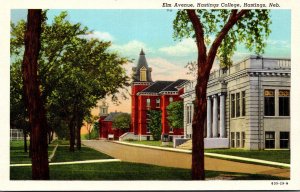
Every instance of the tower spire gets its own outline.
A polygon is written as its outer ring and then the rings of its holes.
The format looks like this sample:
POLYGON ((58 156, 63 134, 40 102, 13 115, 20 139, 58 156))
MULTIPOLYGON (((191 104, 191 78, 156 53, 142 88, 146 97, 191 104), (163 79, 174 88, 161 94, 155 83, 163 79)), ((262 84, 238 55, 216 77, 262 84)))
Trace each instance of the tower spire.
POLYGON ((137 64, 137 66, 132 68, 133 70, 133 81, 136 82, 142 82, 140 81, 147 82, 152 82, 151 74, 152 68, 148 66, 148 64, 145 55, 145 51, 144 53, 143 49, 142 47, 140 53, 139 58, 137 64))

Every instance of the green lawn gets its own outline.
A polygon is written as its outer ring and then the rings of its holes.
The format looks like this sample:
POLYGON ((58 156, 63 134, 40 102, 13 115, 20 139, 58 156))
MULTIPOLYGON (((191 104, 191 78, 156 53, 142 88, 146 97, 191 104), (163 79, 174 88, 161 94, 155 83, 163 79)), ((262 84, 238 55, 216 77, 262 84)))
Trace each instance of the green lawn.
MULTIPOLYGON (((283 163, 290 163, 290 150, 253 150, 233 149, 205 149, 205 152, 222 154, 235 156, 252 158, 257 159, 265 160, 283 163)), ((130 143, 147 145, 152 146, 162 146, 161 141, 124 141, 130 143)), ((169 141, 169 145, 164 147, 173 147, 173 143, 169 141)))
POLYGON ((105 154, 99 152, 93 149, 84 146, 83 145, 81 150, 75 150, 75 152, 70 152, 68 146, 58 146, 57 150, 53 159, 52 158, 52 162, 58 162, 77 161, 87 160, 102 159, 113 159, 113 158, 105 154))
MULTIPOLYGON (((121 162, 113 162, 109 163, 101 163, 85 164, 63 165, 50 165, 50 179, 53 180, 191 180, 190 171, 189 169, 185 169, 164 167, 159 166, 135 163, 121 162)), ((282 178, 264 175, 258 175, 242 174, 221 172, 211 171, 205 171, 206 177, 207 179, 219 176, 229 176, 236 180, 248 180, 246 179, 255 180, 279 180, 285 178, 282 178)), ((10 180, 31 180, 31 167, 10 167, 11 175, 10 180)))
POLYGON ((54 140, 54 142, 53 140, 51 144, 56 145, 56 144, 63 145, 69 145, 69 140, 54 140))
POLYGON ((166 147, 173 147, 173 142, 168 142, 170 143, 166 146, 163 146, 162 143, 162 141, 156 141, 150 140, 152 141, 125 141, 123 142, 127 142, 135 144, 140 144, 153 146, 166 147))
MULTIPOLYGON (((50 179, 53 180, 191 180, 190 169, 173 168, 136 163, 122 162, 112 162, 108 163, 95 163, 85 164, 63 165, 50 165, 50 179)), ((93 159, 104 159, 111 158, 109 156, 89 148, 83 146, 81 150, 73 153, 69 152, 68 146, 59 146, 53 159, 53 162, 71 161, 75 161, 93 159)), ((205 171, 206 178, 211 178, 221 176, 229 176, 231 179, 244 180, 250 179, 251 180, 257 179, 264 180, 270 179, 275 180, 285 178, 281 178, 264 175, 258 175, 242 174, 211 171, 205 171)), ((10 167, 10 180, 31 180, 31 166, 23 167, 10 167)), ((13 142, 11 145, 11 155, 12 163, 20 163, 25 161, 30 164, 30 160, 27 155, 21 158, 20 159, 20 154, 22 154, 23 146, 23 142, 13 142)), ((49 148, 53 148, 52 144, 49 148)))
MULTIPOLYGON (((14 141, 10 142, 10 164, 21 164, 26 163, 24 164, 31 163, 31 159, 29 157, 29 152, 25 153, 24 150, 23 145, 24 147, 23 141, 14 141)), ((48 148, 48 154, 50 155, 55 146, 53 145, 49 145, 48 148)), ((28 142, 28 152, 29 150, 29 140, 28 142)))
POLYGON ((290 150, 253 150, 233 149, 206 149, 205 152, 222 154, 236 156, 252 158, 257 159, 265 160, 283 163, 290 163, 290 150))

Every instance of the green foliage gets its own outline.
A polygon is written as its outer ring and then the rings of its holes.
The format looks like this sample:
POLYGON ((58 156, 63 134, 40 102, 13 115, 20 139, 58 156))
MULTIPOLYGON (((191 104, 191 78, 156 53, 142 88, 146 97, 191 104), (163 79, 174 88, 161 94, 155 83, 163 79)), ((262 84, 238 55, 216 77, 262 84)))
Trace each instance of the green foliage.
MULTIPOLYGON (((54 18, 53 22, 46 22, 46 12, 44 12, 45 20, 42 25, 41 47, 38 72, 42 97, 46 107, 48 124, 51 129, 58 133, 60 138, 66 137, 65 131, 60 131, 69 127, 71 121, 76 119, 77 128, 81 126, 84 116, 90 113, 91 108, 95 107, 98 100, 107 96, 111 96, 115 102, 117 99, 117 95, 122 95, 123 91, 129 84, 129 79, 123 66, 128 60, 108 50, 112 42, 107 42, 97 39, 87 39, 86 34, 93 33, 79 23, 72 23, 67 20, 67 12, 63 12, 54 18)), ((21 63, 24 50, 24 33, 26 22, 23 20, 16 24, 11 23, 11 91, 12 95, 11 100, 12 118, 11 123, 15 123, 19 116, 25 119, 25 110, 23 98, 21 71, 21 63)))
POLYGON ((88 136, 87 139, 95 139, 99 138, 99 126, 98 128, 99 122, 97 121, 99 118, 98 116, 94 116, 89 113, 90 114, 87 114, 84 118, 85 124, 86 130, 87 128, 88 134, 85 136, 88 136))
MULTIPOLYGON (((221 67, 231 66, 232 62, 232 56, 236 50, 238 43, 244 44, 246 48, 255 53, 259 55, 264 53, 264 49, 266 45, 266 41, 271 31, 269 27, 271 23, 269 15, 271 10, 265 10, 253 9, 246 13, 242 18, 237 21, 236 25, 233 26, 223 40, 218 50, 217 55, 220 62, 221 67)), ((221 10, 207 9, 198 9, 196 12, 199 19, 201 23, 203 28, 206 47, 210 47, 216 37, 224 26, 227 21, 234 10, 226 9, 221 10)), ((174 38, 181 40, 181 39, 191 37, 195 38, 195 33, 191 22, 187 14, 186 10, 179 10, 173 23, 174 35, 173 33, 174 38)))
POLYGON ((149 111, 148 112, 150 117, 148 127, 149 125, 149 128, 154 140, 156 141, 161 139, 161 133, 162 129, 161 120, 161 111, 151 110, 149 111))
POLYGON ((183 128, 183 123, 184 117, 183 110, 184 112, 183 105, 183 101, 178 101, 174 102, 171 102, 167 107, 167 119, 169 123, 170 127, 175 128, 183 128))
POLYGON ((126 130, 130 128, 131 120, 131 115, 127 113, 121 113, 117 115, 116 116, 113 120, 112 124, 113 128, 126 130))

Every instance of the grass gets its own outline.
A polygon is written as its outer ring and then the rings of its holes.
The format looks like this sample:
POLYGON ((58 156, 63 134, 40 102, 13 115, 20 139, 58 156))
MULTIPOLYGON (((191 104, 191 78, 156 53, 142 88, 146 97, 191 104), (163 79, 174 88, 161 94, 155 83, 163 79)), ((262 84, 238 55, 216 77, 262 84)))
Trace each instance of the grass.
POLYGON ((54 140, 54 142, 53 140, 51 144, 54 145, 58 144, 61 145, 69 145, 69 140, 54 140))
POLYGON ((78 161, 86 160, 105 159, 111 159, 113 158, 105 154, 99 152, 93 149, 84 146, 83 145, 81 150, 75 150, 74 152, 70 152, 68 146, 58 146, 57 150, 53 159, 52 158, 52 162, 59 162, 78 161))
MULTIPOLYGON (((24 144, 23 143, 25 142, 21 141, 14 141, 10 142, 10 164, 26 164, 31 163, 31 159, 29 157, 29 152, 26 153, 23 148, 24 144)), ((49 145, 48 148, 48 155, 50 155, 55 146, 53 145, 49 145)), ((28 142, 28 151, 29 151, 29 140, 28 142)))
POLYGON ((205 152, 222 154, 235 156, 251 158, 263 160, 278 162, 283 163, 290 163, 290 150, 253 150, 233 149, 205 149, 205 152))
MULTIPOLYGON (((53 180, 191 180, 190 171, 189 169, 173 168, 151 165, 135 163, 121 162, 112 162, 110 163, 101 163, 85 164, 63 165, 54 165, 50 166, 50 179, 53 180)), ((213 178, 220 176, 228 176, 236 180, 280 180, 286 178, 281 178, 272 176, 264 175, 258 175, 230 173, 213 171, 205 171, 206 179, 213 178)), ((11 167, 11 175, 10 180, 31 180, 31 167, 11 167)))
MULTIPOLYGON (((62 165, 50 165, 50 180, 191 180, 190 169, 174 168, 143 164, 138 163, 120 162, 112 162, 108 163, 96 163, 84 164, 62 165)), ((53 162, 74 161, 96 159, 103 159, 112 158, 109 156, 89 148, 83 146, 81 150, 73 153, 69 152, 68 146, 59 146, 53 159, 53 162)), ((206 170, 205 173, 207 178, 223 178, 226 176, 236 180, 275 180, 286 179, 265 175, 257 175, 211 171, 206 170)), ((10 167, 10 180, 31 180, 31 166, 25 167, 10 167)), ((23 159, 19 156, 23 149, 23 142, 13 142, 11 145, 11 159, 15 159, 14 162, 19 163, 24 161, 24 159, 30 163, 30 160, 27 155, 23 159)), ((52 144, 49 148, 53 148, 52 144)))
POLYGON ((153 146, 164 147, 173 147, 173 142, 169 142, 169 144, 165 146, 162 145, 162 141, 152 141, 154 140, 148 141, 139 141, 133 140, 135 141, 124 141, 126 142, 136 144, 140 144, 153 146))

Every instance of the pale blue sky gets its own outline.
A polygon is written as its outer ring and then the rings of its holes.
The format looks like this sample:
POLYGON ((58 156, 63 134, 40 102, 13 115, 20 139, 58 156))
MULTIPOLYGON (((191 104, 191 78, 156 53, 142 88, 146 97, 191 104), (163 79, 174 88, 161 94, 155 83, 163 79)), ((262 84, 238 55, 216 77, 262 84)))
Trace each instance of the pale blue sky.
MULTIPOLYGON (((173 48, 175 52, 176 47, 170 47, 171 46, 180 46, 178 41, 174 41, 173 36, 172 22, 176 14, 176 10, 171 11, 163 10, 84 10, 68 10, 70 20, 74 22, 79 22, 88 27, 92 30, 109 33, 113 37, 112 42, 117 45, 125 45, 134 40, 145 44, 146 53, 153 54, 152 56, 155 57, 159 56, 174 62, 184 62, 189 60, 194 60, 196 56, 195 51, 191 51, 191 53, 186 53, 182 54, 179 52, 172 53, 172 48, 173 48)), ((272 32, 268 41, 270 45, 266 49, 266 55, 270 56, 285 57, 290 57, 290 48, 291 24, 291 14, 289 10, 273 10, 271 14, 272 22, 271 28, 272 32)), ((62 10, 50 10, 48 16, 50 20, 62 10)), ((236 52, 249 52, 241 47, 241 49, 236 52)), ((186 42, 186 44, 181 45, 182 47, 187 46, 191 42, 186 42)), ((131 52, 127 52, 127 56, 134 56, 131 52)))
MULTIPOLYGON (((179 78, 186 78, 191 79, 191 76, 187 76, 184 67, 188 62, 196 60, 197 56, 195 43, 193 39, 185 39, 180 42, 173 39, 173 34, 172 23, 177 10, 170 11, 164 10, 67 10, 69 14, 68 19, 75 23, 79 22, 95 32, 90 37, 96 37, 104 40, 108 40, 112 41, 112 50, 119 52, 123 56, 129 57, 131 59, 135 59, 134 63, 130 63, 125 66, 129 75, 131 72, 131 68, 136 65, 136 61, 142 47, 146 53, 148 63, 152 68, 152 80, 175 80, 179 78)), ((272 23, 271 28, 272 32, 268 40, 268 45, 264 56, 275 57, 290 57, 291 51, 291 14, 290 10, 272 10, 271 15, 272 23)), ((241 44, 236 52, 233 60, 239 60, 251 54, 241 44)), ((122 101, 121 105, 117 106, 110 104, 109 111, 119 110, 130 112, 129 102, 122 101)), ((22 18, 26 18, 26 10, 19 10, 17 11, 12 11, 12 21, 15 22, 22 18)), ((59 14, 62 10, 48 10, 48 20, 50 23, 54 16, 59 14)))
MULTIPOLYGON (((141 47, 145 50, 148 63, 155 68, 157 79, 166 75, 172 73, 171 68, 174 67, 174 72, 179 70, 183 71, 183 66, 190 61, 195 61, 197 57, 195 44, 192 39, 186 39, 180 42, 173 39, 173 34, 172 23, 177 11, 175 10, 170 11, 166 10, 120 10, 116 9, 112 10, 105 9, 103 10, 67 10, 69 15, 68 18, 70 21, 75 23, 79 22, 83 25, 94 31, 93 37, 97 37, 106 40, 112 40, 112 49, 119 52, 122 55, 137 60, 141 47)), ((291 37, 291 14, 290 10, 271 10, 272 25, 270 27, 272 32, 268 40, 268 45, 265 51, 265 56, 276 57, 290 57, 291 37)), ((236 52, 234 59, 238 60, 251 54, 241 44, 236 52)), ((25 10, 18 11, 12 11, 12 20, 16 21, 27 16, 25 10)), ((59 14, 62 10, 48 10, 48 22, 52 21, 54 16, 59 14)), ((136 64, 131 64, 130 68, 136 64)), ((178 78, 173 75, 173 78, 178 78)))

